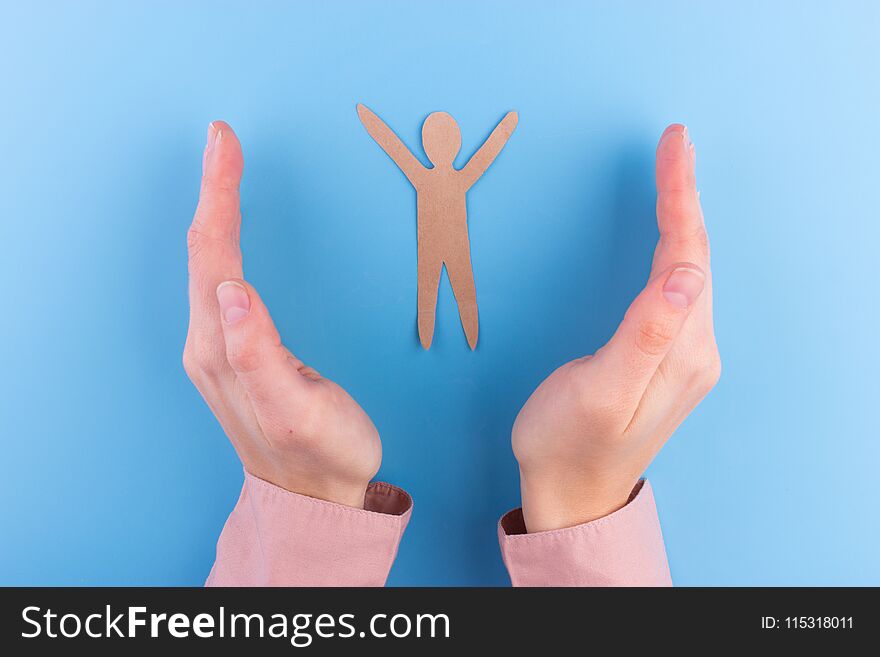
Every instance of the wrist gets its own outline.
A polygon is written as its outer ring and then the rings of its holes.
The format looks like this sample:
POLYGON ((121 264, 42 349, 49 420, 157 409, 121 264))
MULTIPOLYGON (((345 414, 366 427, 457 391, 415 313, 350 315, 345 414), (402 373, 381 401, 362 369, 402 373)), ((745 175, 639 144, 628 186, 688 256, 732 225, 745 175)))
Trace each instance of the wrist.
POLYGON ((292 474, 288 472, 271 472, 265 473, 249 468, 249 472, 255 476, 288 491, 309 497, 358 509, 363 509, 369 480, 365 481, 356 480, 348 481, 323 476, 315 477, 292 474))
POLYGON ((623 478, 619 481, 596 481, 580 476, 574 476, 563 473, 540 473, 528 472, 520 468, 520 476, 523 519, 528 533, 548 531, 570 527, 593 521, 611 514, 627 504, 638 479, 623 478))

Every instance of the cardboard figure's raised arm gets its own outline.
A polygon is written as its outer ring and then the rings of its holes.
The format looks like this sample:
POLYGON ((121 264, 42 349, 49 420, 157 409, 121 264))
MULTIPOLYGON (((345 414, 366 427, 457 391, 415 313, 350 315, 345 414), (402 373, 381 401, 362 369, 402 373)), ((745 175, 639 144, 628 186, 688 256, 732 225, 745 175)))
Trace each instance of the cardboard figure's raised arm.
POLYGON ((465 182, 466 188, 470 188, 482 175, 491 164, 503 148, 516 127, 518 122, 518 114, 512 111, 508 113, 496 127, 484 143, 461 170, 465 182))
POLYGON ((362 104, 358 104, 357 109, 359 117, 369 134, 391 158, 415 187, 418 178, 425 168, 390 128, 373 112, 362 104))

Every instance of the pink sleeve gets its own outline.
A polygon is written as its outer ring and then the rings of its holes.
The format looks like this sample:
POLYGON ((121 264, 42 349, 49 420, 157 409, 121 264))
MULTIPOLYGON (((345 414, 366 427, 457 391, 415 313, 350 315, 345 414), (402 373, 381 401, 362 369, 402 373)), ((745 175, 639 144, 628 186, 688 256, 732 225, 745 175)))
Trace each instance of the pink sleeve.
POLYGON ((526 534, 521 509, 517 509, 504 515, 499 523, 498 532, 504 562, 514 586, 672 586, 658 515, 650 484, 642 479, 635 488, 627 505, 610 515, 573 527, 530 534, 526 534))
POLYGON ((245 472, 245 480, 240 497, 225 525, 218 542, 215 562, 205 586, 383 586, 396 555, 399 543, 411 513, 412 500, 405 491, 385 483, 371 483, 367 491, 363 510, 312 498, 288 491, 245 472))

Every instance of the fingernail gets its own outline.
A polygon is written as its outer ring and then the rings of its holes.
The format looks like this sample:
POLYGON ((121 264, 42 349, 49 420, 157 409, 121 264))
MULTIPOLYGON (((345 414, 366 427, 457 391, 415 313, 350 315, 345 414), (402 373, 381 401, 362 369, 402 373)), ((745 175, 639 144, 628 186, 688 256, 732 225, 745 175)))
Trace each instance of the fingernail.
POLYGON ((695 302, 703 290, 705 279, 703 272, 694 266, 682 266, 674 269, 667 279, 663 287, 663 293, 666 300, 671 304, 682 309, 687 308, 695 302))
POLYGON ((221 312, 221 315, 225 323, 231 325, 241 320, 249 314, 250 304, 249 297, 246 288, 236 281, 227 281, 220 284, 217 288, 216 292, 221 312))
POLYGON ((691 160, 694 165, 696 160, 695 146, 691 140, 687 128, 685 128, 684 137, 686 149, 689 155, 691 160))
POLYGON ((217 130, 213 121, 208 127, 206 145, 203 154, 203 160, 202 165, 203 174, 207 172, 208 161, 211 154, 219 140, 220 131, 217 130))
POLYGON ((207 152, 211 152, 214 148, 217 143, 219 143, 222 131, 217 128, 216 122, 209 123, 206 150, 207 152))
POLYGON ((681 131, 675 130, 671 130, 663 134, 659 143, 658 148, 666 143, 669 139, 675 139, 680 140, 680 142, 683 146, 685 150, 689 155, 693 155, 693 146, 690 140, 687 127, 684 126, 681 131))

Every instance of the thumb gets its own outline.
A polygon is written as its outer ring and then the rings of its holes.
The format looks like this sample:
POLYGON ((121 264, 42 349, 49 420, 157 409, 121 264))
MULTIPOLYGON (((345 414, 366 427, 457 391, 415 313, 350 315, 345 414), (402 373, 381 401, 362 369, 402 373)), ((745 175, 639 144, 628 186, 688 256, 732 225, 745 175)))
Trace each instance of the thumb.
POLYGON ((692 263, 679 263, 671 266, 652 279, 633 302, 613 337, 596 355, 590 366, 607 368, 609 379, 620 382, 624 389, 641 398, 658 367, 674 344, 694 304, 702 293, 705 282, 705 273, 692 263))
POLYGON ((281 343, 279 334, 266 308, 255 289, 243 280, 233 279, 222 282, 216 289, 227 360, 248 394, 257 405, 289 409, 297 393, 305 389, 307 383, 291 362, 291 355, 281 343))

